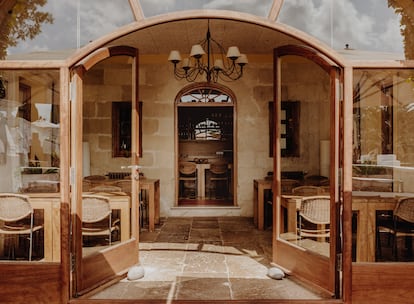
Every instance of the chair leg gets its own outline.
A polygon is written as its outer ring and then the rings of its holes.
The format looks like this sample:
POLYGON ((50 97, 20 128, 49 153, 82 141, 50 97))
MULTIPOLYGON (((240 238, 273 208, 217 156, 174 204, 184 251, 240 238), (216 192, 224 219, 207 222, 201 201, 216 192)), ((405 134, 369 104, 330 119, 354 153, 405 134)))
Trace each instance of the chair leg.
POLYGON ((395 234, 393 237, 393 245, 392 254, 394 258, 395 261, 398 261, 398 252, 397 237, 395 234))
POLYGON ((33 236, 33 232, 31 229, 29 239, 29 261, 33 260, 32 259, 32 252, 33 236))
POLYGON ((376 257, 377 259, 382 258, 382 252, 381 239, 380 232, 377 228, 376 233, 376 253, 377 251, 376 257))

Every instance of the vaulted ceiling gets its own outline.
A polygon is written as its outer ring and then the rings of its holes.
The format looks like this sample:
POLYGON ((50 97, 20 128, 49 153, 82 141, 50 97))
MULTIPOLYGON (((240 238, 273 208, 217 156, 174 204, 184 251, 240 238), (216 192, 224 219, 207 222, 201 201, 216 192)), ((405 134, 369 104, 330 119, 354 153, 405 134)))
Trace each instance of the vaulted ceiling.
MULTIPOLYGON (((141 54, 168 54, 172 49, 176 49, 184 54, 190 52, 191 46, 203 40, 206 36, 208 25, 208 19, 193 19, 187 20, 164 23, 143 29, 120 38, 112 42, 111 45, 127 45, 135 47, 139 49, 141 54)), ((241 53, 252 54, 271 54, 273 49, 282 44, 293 43, 297 43, 297 39, 294 39, 282 33, 254 24, 232 20, 214 19, 210 19, 210 27, 211 37, 221 44, 226 49, 230 46, 235 45, 239 47, 241 53)))

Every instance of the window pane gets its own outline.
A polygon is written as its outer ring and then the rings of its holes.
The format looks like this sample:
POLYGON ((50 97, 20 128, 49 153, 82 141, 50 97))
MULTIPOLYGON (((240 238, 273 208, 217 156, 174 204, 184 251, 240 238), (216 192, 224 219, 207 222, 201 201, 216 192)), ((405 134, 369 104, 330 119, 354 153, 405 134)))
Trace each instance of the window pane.
POLYGON ((4 92, 0 96, 0 217, 0 259, 30 260, 50 262, 60 261, 60 236, 53 234, 59 231, 59 191, 60 143, 59 88, 59 72, 52 70, 24 70, 14 71, 2 70, 0 74, 2 80, 0 86, 4 86, 4 92), (32 246, 30 246, 30 233, 21 231, 31 226, 31 213, 29 209, 33 209, 33 219, 34 231, 32 237, 32 246), (20 213, 29 208, 23 219, 17 220, 20 213), (16 234, 4 233, 8 230, 21 233, 16 234))
POLYGON ((264 17, 268 16, 273 0, 249 1, 244 0, 220 1, 206 1, 202 0, 190 1, 186 0, 166 1, 141 0, 141 5, 145 16, 148 17, 172 12, 196 9, 209 9, 228 10, 244 12, 264 17))
MULTIPOLYGON (((414 142, 412 134, 414 117, 414 70, 368 69, 364 70, 356 70, 354 74, 354 100, 353 149, 353 193, 354 231, 356 235, 354 247, 354 260, 361 262, 388 261, 392 260, 413 261, 412 240, 401 236, 394 225, 399 223, 394 216, 398 203, 401 199, 414 197, 414 142)), ((414 223, 406 217, 404 225, 406 232, 414 231, 414 223)))
POLYGON ((349 48, 360 50, 384 52, 394 52, 403 54, 403 38, 400 31, 400 15, 395 13, 394 9, 389 7, 386 0, 369 1, 351 0, 347 1, 319 0, 302 0, 296 1, 286 0, 283 4, 278 20, 279 22, 284 23, 299 29, 321 40, 334 49, 344 49, 347 44, 349 48))
POLYGON ((46 12, 50 13, 54 20, 52 24, 47 23, 41 24, 40 33, 32 40, 18 41, 17 47, 9 47, 8 54, 27 53, 28 49, 32 52, 75 49, 83 46, 87 44, 91 41, 111 32, 124 25, 134 21, 131 9, 128 0, 79 0, 75 1, 71 0, 48 0, 44 7, 38 8, 38 11, 46 12))

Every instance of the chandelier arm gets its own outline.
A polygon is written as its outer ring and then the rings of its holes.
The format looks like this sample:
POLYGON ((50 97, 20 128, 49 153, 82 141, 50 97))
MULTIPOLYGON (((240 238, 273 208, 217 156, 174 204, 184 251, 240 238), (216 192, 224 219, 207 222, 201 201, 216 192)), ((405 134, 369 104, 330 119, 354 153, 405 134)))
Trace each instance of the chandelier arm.
POLYGON ((224 71, 225 72, 221 71, 222 72, 218 75, 220 76, 219 78, 225 81, 234 81, 240 79, 243 75, 243 68, 241 65, 238 69, 236 65, 235 65, 232 72, 231 73, 224 71))
POLYGON ((178 67, 176 62, 171 60, 174 64, 174 75, 176 79, 185 79, 189 82, 194 82, 198 77, 205 73, 207 82, 216 82, 220 79, 227 81, 233 81, 242 77, 243 73, 243 65, 247 64, 247 59, 245 55, 240 54, 237 47, 230 47, 228 53, 232 57, 227 57, 224 47, 217 41, 211 37, 210 28, 210 20, 208 20, 208 29, 206 34, 206 38, 201 41, 191 49, 191 55, 190 60, 193 61, 192 64, 187 60, 184 67, 178 67), (240 64, 236 63, 236 60, 240 58, 241 55, 245 56, 242 59, 240 64), (203 61, 204 53, 208 57, 203 61), (220 55, 215 58, 214 54, 220 55), (233 52, 235 48, 237 52, 233 52))

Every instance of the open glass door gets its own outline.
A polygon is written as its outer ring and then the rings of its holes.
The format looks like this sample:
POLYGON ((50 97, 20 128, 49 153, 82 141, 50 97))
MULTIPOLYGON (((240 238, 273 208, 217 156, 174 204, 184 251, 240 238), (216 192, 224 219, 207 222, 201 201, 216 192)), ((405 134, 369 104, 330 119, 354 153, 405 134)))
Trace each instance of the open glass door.
POLYGON ((335 64, 312 49, 296 46, 287 46, 275 49, 275 99, 274 116, 276 122, 274 126, 274 169, 273 194, 275 222, 274 229, 273 251, 274 261, 288 273, 295 275, 315 284, 332 295, 339 296, 337 263, 339 254, 339 215, 340 206, 338 177, 339 173, 339 103, 340 71, 335 64), (288 112, 290 102, 296 104, 294 114, 288 112), (302 172, 302 176, 298 174, 292 172, 302 172), (295 153, 290 155, 290 150, 295 153))
POLYGON ((72 194, 73 258, 74 266, 73 296, 81 295, 107 282, 125 274, 129 268, 138 263, 138 193, 139 125, 137 89, 137 52, 134 48, 120 47, 99 50, 74 68, 71 81, 72 119, 71 147, 72 194), (130 103, 131 117, 118 128, 111 128, 113 103, 130 103), (119 141, 119 132, 114 133, 114 129, 122 131, 122 147, 114 147, 113 143, 119 141), (130 152, 118 158, 119 149, 130 152), (118 171, 116 178, 108 172, 118 171), (115 135, 118 140, 112 140, 115 135))

